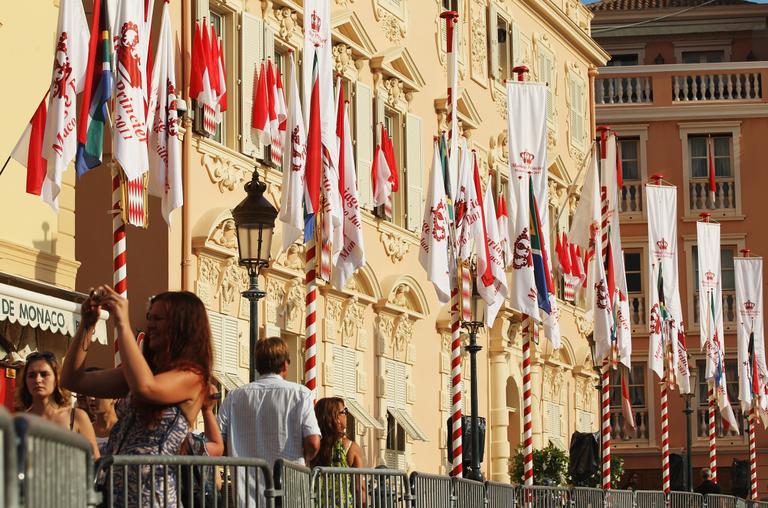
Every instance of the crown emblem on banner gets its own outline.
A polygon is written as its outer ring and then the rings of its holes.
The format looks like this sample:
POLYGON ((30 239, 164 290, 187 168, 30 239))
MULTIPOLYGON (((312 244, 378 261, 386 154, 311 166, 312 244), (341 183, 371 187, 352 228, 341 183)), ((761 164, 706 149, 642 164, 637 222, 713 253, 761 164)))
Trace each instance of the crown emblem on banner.
POLYGON ((714 281, 715 275, 713 272, 709 271, 708 271, 704 273, 706 281, 710 282, 714 281))
POLYGON ((320 30, 320 26, 321 22, 320 18, 317 14, 316 10, 313 10, 313 11, 311 15, 311 30, 317 32, 320 30))
POLYGON ((532 163, 535 158, 534 154, 531 153, 527 151, 524 151, 519 154, 521 158, 524 163, 529 165, 532 163))
POLYGON ((749 311, 754 310, 755 306, 756 306, 755 303, 749 300, 747 300, 744 304, 745 309, 749 311))
POLYGON ((657 247, 661 250, 665 251, 668 247, 669 246, 668 242, 664 239, 662 237, 662 239, 656 242, 657 247))

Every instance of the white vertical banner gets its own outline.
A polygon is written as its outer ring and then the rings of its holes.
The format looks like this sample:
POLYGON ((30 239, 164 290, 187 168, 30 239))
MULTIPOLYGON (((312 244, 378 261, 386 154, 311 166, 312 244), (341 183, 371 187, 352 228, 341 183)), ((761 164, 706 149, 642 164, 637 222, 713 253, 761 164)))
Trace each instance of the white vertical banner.
POLYGON ((768 387, 768 369, 766 365, 764 338, 763 293, 763 261, 761 257, 734 258, 737 314, 738 323, 737 330, 738 359, 739 363, 739 396, 742 411, 746 413, 752 407, 753 399, 758 398, 757 406, 764 413, 768 408, 768 396, 765 391, 768 387))
MULTIPOLYGON (((313 65, 315 53, 318 59, 318 73, 320 96, 320 110, 322 145, 327 148, 333 161, 333 166, 336 167, 337 153, 335 134, 335 96, 333 88, 333 70, 331 30, 331 13, 330 0, 304 0, 304 36, 303 69, 304 102, 305 108, 309 106, 313 80, 313 65)), ((309 115, 306 115, 305 121, 308 129, 309 115)))
POLYGON ((536 319, 543 321, 545 333, 555 348, 559 348, 560 338, 557 303, 549 261, 549 226, 547 162, 547 85, 543 83, 519 82, 509 81, 507 85, 508 104, 509 162, 509 203, 514 210, 510 218, 510 240, 513 244, 512 303, 514 307, 536 319), (545 272, 537 275, 534 271, 534 254, 531 250, 531 219, 531 214, 529 181, 533 188, 540 227, 541 255, 545 272), (550 309, 540 315, 536 308, 550 309), (536 301, 544 297, 549 301, 545 304, 536 301), (542 289, 546 289, 546 295, 539 295, 542 289))
POLYGON ((613 254, 613 271, 617 295, 610 295, 613 304, 617 307, 614 312, 615 319, 614 328, 618 360, 626 366, 631 369, 631 325, 629 319, 630 312, 623 253, 620 231, 619 206, 619 194, 621 190, 618 185, 618 159, 617 140, 614 134, 610 133, 607 139, 606 157, 603 161, 603 170, 601 175, 602 185, 606 191, 607 207, 610 244, 613 254))
POLYGON ((442 172, 442 165, 437 141, 434 141, 432 167, 422 223, 419 257, 419 262, 427 273, 427 277, 434 285, 438 299, 442 303, 447 303, 450 299, 450 283, 448 245, 449 230, 447 204, 442 172))
MULTIPOLYGON (((569 244, 578 247, 583 256, 587 256, 586 270, 588 276, 581 281, 585 284, 584 305, 588 320, 592 319, 592 312, 594 311, 595 297, 594 289, 598 279, 594 264, 598 258, 594 255, 593 251, 601 252, 601 246, 595 245, 600 236, 599 232, 601 220, 599 170, 598 166, 599 156, 596 146, 591 155, 592 159, 587 169, 579 200, 571 222, 571 226, 567 236, 569 244)), ((579 259, 573 256, 572 263, 578 263, 579 259)))
POLYGON ((666 352, 671 350, 670 366, 681 393, 690 393, 688 361, 684 345, 684 332, 678 284, 678 274, 677 259, 678 254, 677 235, 677 188, 673 186, 662 186, 648 184, 646 188, 649 248, 649 345, 649 366, 660 378, 664 378, 666 352))
POLYGON ((697 222, 698 275, 699 299, 700 347, 706 352, 706 379, 712 379, 715 375, 715 370, 723 355, 723 331, 720 240, 720 223, 697 222))

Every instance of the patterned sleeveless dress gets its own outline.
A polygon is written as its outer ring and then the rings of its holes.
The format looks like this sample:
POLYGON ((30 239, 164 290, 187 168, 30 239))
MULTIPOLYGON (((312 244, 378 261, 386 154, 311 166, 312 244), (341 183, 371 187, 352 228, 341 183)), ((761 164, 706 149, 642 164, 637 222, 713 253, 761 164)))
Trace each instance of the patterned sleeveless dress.
MULTIPOLYGON (((131 404, 130 396, 121 401, 116 408, 118 419, 110 434, 106 449, 108 455, 178 455, 180 447, 190 429, 187 420, 178 406, 168 406, 163 409, 158 424, 152 428, 148 428, 136 413, 136 408, 131 404)), ((167 469, 167 486, 165 466, 156 466, 153 474, 149 465, 136 467, 128 465, 127 507, 155 507, 174 508, 178 507, 176 470, 172 466, 167 469), (139 480, 141 484, 141 499, 137 487, 139 480), (151 495, 154 482, 154 496, 151 495)), ((123 467, 114 467, 113 484, 114 506, 123 506, 126 488, 124 484, 123 467)))

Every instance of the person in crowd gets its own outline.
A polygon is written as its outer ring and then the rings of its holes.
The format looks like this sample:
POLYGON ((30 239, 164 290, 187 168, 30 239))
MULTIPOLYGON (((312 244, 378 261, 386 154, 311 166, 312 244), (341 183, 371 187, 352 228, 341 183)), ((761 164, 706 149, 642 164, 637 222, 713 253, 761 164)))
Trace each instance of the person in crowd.
POLYGON ((630 490, 634 491, 640 489, 640 476, 637 472, 633 472, 629 477, 624 488, 626 490, 630 490))
POLYGON ((108 440, 112 429, 117 421, 117 416, 115 408, 116 400, 109 398, 105 398, 87 397, 90 412, 93 416, 93 427, 95 432, 97 444, 102 455, 106 454, 108 440))
POLYGON ((694 491, 703 495, 712 494, 721 494, 721 487, 717 483, 712 480, 712 474, 709 468, 705 468, 701 470, 702 481, 699 485, 694 491))
MULTIPOLYGON (((122 399, 116 408, 117 420, 110 433, 105 452, 111 455, 177 455, 207 398, 212 360, 211 332, 204 303, 191 292, 165 292, 152 298, 146 318, 147 324, 142 350, 137 343, 129 319, 129 302, 108 286, 102 286, 91 293, 82 306, 82 322, 68 350, 62 376, 62 383, 71 390, 98 398, 122 399), (116 330, 116 338, 122 361, 121 367, 88 373, 84 366, 93 331, 101 308, 109 311, 116 330)), ((123 474, 114 474, 112 489, 118 504, 123 504, 124 494, 130 507, 156 504, 172 508, 178 507, 175 470, 168 467, 167 481, 164 467, 156 467, 154 477, 146 466, 141 489, 137 488, 138 475, 134 468, 128 469, 128 485, 123 485, 123 474), (155 499, 150 500, 154 482, 155 499)))
MULTIPOLYGON (((329 397, 318 400, 315 406, 315 412, 321 432, 320 450, 311 462, 312 466, 324 466, 350 468, 358 468, 363 467, 362 452, 359 446, 346 436, 348 411, 342 398, 336 397, 329 397)), ((352 485, 347 478, 335 477, 330 484, 321 485, 320 489, 333 497, 333 507, 346 507, 361 506, 365 504, 365 494, 360 481, 356 479, 354 497, 352 490, 352 485)))
POLYGON ((23 372, 23 382, 19 384, 17 409, 21 412, 37 415, 62 427, 81 434, 91 445, 94 458, 99 458, 99 453, 93 427, 87 413, 81 409, 71 406, 71 393, 62 387, 60 379, 60 365, 52 352, 34 352, 27 356, 23 372))
MULTIPOLYGON (((228 394, 220 408, 218 417, 227 455, 234 457, 253 457, 263 459, 270 465, 280 458, 300 464, 309 463, 317 454, 320 444, 320 431, 314 411, 311 391, 303 385, 287 381, 290 358, 286 342, 280 336, 258 340, 255 350, 255 366, 260 375, 257 380, 234 390, 228 394)), ((249 470, 248 491, 247 497, 250 504, 258 506, 255 476, 249 470)), ((246 504, 246 490, 238 488, 238 501, 241 506, 246 504)), ((243 471, 239 470, 239 486, 245 485, 243 471)), ((264 486, 259 484, 259 497, 264 486)))

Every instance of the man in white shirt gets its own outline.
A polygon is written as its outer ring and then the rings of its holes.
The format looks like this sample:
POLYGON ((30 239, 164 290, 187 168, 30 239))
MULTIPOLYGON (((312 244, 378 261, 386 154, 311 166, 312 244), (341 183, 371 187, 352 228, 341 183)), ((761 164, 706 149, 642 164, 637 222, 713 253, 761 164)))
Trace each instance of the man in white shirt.
MULTIPOLYGON (((271 468, 276 460, 280 458, 300 464, 307 464, 318 452, 320 445, 320 430, 315 416, 311 391, 307 387, 286 380, 290 360, 287 343, 278 336, 257 341, 255 353, 256 368, 260 375, 257 380, 230 392, 225 399, 219 411, 218 419, 228 456, 264 459, 271 468)), ((245 505, 244 468, 238 468, 238 500, 240 505, 245 505)), ((254 505, 256 493, 253 472, 249 471, 249 497, 254 505)), ((263 482, 259 481, 259 498, 264 488, 263 482)))

